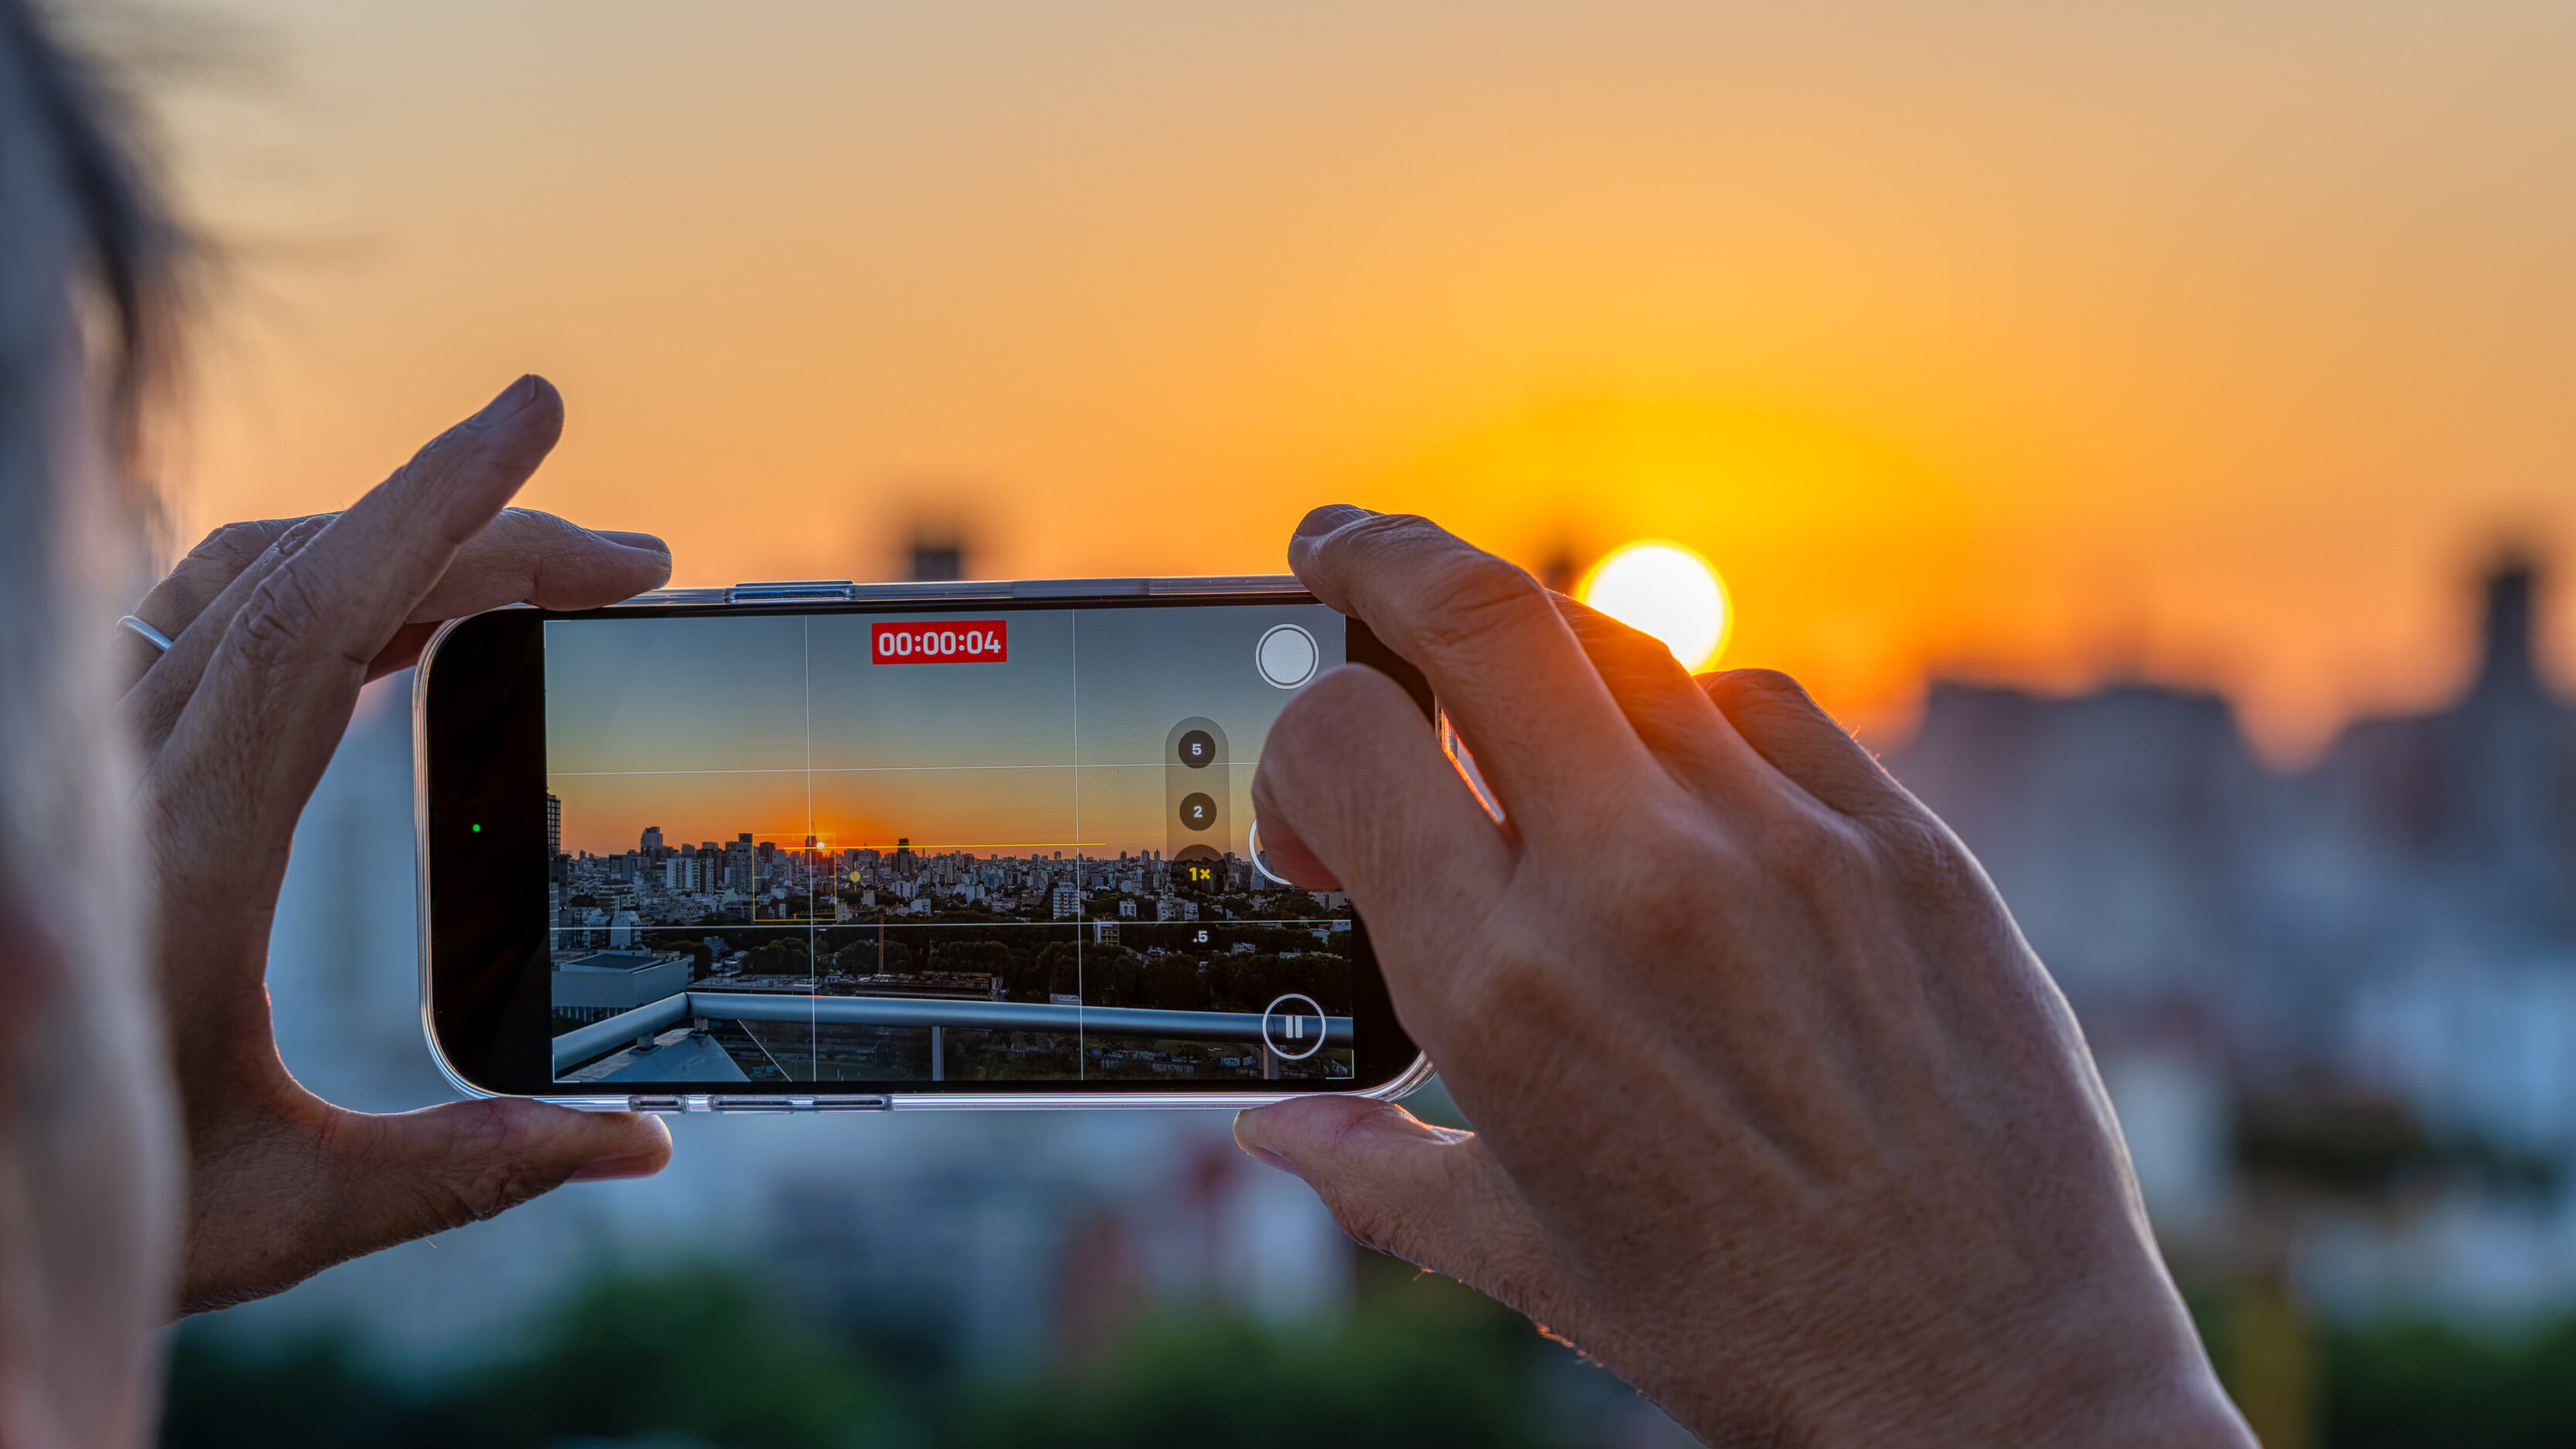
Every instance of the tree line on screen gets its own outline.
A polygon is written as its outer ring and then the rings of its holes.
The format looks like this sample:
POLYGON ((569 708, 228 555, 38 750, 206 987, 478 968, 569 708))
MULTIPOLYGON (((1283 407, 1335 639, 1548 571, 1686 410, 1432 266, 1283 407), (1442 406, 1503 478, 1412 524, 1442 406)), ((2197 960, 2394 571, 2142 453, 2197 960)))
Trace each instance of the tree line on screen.
MULTIPOLYGON (((1086 1006, 1259 1013, 1283 994, 1304 994, 1335 1016, 1352 1013, 1352 933, 1332 931, 1320 941, 1311 929, 1214 923, 1122 923, 1118 944, 1078 939, 1075 926, 1017 928, 983 937, 972 929, 978 922, 942 918, 929 929, 909 928, 880 936, 870 927, 784 933, 751 949, 741 975, 812 977, 828 992, 831 977, 986 975, 998 978, 1005 1001, 1043 1003, 1056 996, 1080 996, 1086 1006)), ((648 942, 658 949, 690 950, 700 978, 713 971, 713 951, 698 937, 658 932, 648 942)))

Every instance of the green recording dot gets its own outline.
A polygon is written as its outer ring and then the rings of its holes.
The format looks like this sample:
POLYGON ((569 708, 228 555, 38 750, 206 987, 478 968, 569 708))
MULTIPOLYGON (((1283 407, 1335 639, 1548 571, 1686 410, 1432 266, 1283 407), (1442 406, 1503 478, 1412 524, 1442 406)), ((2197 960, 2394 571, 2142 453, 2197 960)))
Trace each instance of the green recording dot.
POLYGON ((473 823, 470 828, 473 833, 481 833, 483 828, 479 823, 473 823))

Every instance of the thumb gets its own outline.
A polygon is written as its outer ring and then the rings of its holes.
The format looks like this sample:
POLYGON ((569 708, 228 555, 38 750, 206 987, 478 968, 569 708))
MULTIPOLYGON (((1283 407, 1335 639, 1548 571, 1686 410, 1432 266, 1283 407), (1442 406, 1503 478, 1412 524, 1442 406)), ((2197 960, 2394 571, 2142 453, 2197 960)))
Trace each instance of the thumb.
POLYGON ((1235 1138, 1249 1154, 1306 1180, 1354 1241, 1433 1271, 1452 1276, 1542 1321, 1553 1321, 1564 1275, 1516 1184, 1473 1133, 1426 1124, 1394 1104, 1342 1096, 1311 1096, 1244 1111, 1235 1120, 1235 1138))
POLYGON ((588 1113, 523 1099, 469 1100, 392 1116, 349 1112, 305 1096, 289 1122, 273 1119, 229 1132, 218 1122, 191 1131, 211 1140, 192 1146, 187 1254, 178 1297, 182 1312, 199 1312, 273 1294, 339 1262, 492 1216, 572 1180, 648 1175, 667 1164, 669 1133, 649 1115, 588 1113))
POLYGON ((656 1118, 642 1114, 586 1112, 523 1099, 498 1098, 453 1103, 406 1113, 376 1116, 354 1114, 342 1142, 352 1168, 342 1220, 371 1241, 349 1244, 351 1252, 365 1252, 491 1217, 571 1181, 639 1177, 659 1172, 670 1160, 669 1132, 656 1118))

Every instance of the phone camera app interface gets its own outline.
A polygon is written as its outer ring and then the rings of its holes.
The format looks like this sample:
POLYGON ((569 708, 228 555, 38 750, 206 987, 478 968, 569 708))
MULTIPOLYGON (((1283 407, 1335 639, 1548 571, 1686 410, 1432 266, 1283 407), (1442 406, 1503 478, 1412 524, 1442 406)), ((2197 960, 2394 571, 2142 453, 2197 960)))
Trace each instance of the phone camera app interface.
POLYGON ((550 620, 545 624, 549 972, 554 1080, 569 1087, 700 1084, 708 1091, 790 1091, 807 1084, 1003 1084, 1129 1083, 1183 1090, 1268 1081, 1323 1085, 1352 1078, 1352 915, 1342 894, 1299 891, 1259 863, 1249 787, 1268 729, 1300 687, 1343 659, 1344 621, 1323 606, 1258 604, 874 615, 851 613, 550 620))

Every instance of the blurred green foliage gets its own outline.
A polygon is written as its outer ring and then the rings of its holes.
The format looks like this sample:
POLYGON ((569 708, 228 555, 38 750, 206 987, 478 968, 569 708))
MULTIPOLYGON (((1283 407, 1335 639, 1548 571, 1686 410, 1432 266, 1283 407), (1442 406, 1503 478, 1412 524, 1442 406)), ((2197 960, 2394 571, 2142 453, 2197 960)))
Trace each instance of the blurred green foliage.
MULTIPOLYGON (((2511 1329, 2482 1329, 2422 1319, 2394 1318, 2353 1324, 2312 1326, 2319 1371, 2314 1416, 2316 1443, 2324 1449, 2563 1449, 2576 1444, 2576 1317, 2511 1329)), ((2234 1316, 2223 1295, 2205 1286, 2188 1296, 2195 1322, 2224 1380, 2239 1359, 2234 1316)))
POLYGON ((2576 1319, 2514 1334, 2477 1332, 2450 1325, 2398 1322, 2329 1330, 2324 1334, 2323 1443, 2333 1449, 2430 1449, 2561 1449, 2576 1444, 2576 1319))
MULTIPOLYGON (((425 1382, 385 1373, 349 1335, 324 1335, 251 1354, 201 1323, 175 1337, 163 1449, 485 1446, 495 1449, 1116 1449, 1176 1442, 1267 1449, 1323 1444, 1352 1449, 1449 1444, 1542 1449, 1591 1439, 1548 1398, 1541 1370, 1566 1354, 1519 1319, 1460 1286, 1373 1263, 1350 1314, 1282 1327, 1211 1309, 1178 1310, 1141 1322, 1086 1362, 1003 1383, 956 1374, 800 1323, 735 1272, 712 1269, 594 1279, 515 1347, 473 1367, 425 1382)), ((2576 1319, 2508 1335, 2406 1320, 2319 1329, 2318 1443, 2326 1449, 2549 1449, 2576 1444, 2576 1319)), ((2196 1295, 2195 1311, 2222 1366, 2231 1360, 2226 1309, 2196 1295)))
POLYGON ((1546 1432, 1530 1379, 1541 1353, 1552 1351, 1525 1322, 1445 1283, 1426 1295, 1387 1294, 1345 1323, 1280 1329, 1229 1316, 1183 1314, 1151 1323, 1122 1342, 1105 1361, 1075 1379, 1024 1383, 956 1416, 940 1443, 963 1449, 1127 1449, 1138 1444, 1202 1444, 1271 1449, 1328 1444, 1344 1449, 1434 1445, 1541 1446, 1560 1442, 1546 1432))
POLYGON ((1538 1360, 1563 1353, 1519 1319, 1453 1283, 1383 1275, 1344 1318, 1280 1327, 1213 1310, 1178 1311, 1138 1324, 1085 1363, 1002 1384, 924 1369, 894 1370, 880 1353, 797 1323, 733 1273, 701 1271, 597 1279, 569 1299, 524 1345, 465 1371, 422 1383, 383 1373, 347 1335, 318 1336, 274 1351, 244 1352, 206 1325, 182 1329, 175 1342, 161 1443, 168 1449, 485 1446, 495 1449, 949 1449, 1198 1443, 1257 1448, 1330 1443, 1344 1449, 1453 1444, 1539 1449, 1555 1443, 1540 1401, 1538 1360))
POLYGON ((170 1446, 381 1446, 385 1449, 467 1445, 537 1449, 589 1439, 632 1439, 659 1434, 685 1442, 800 1449, 908 1442, 877 1432, 895 1402, 865 1358, 799 1327, 738 1280, 717 1272, 693 1271, 656 1277, 602 1279, 573 1296, 528 1348, 441 1382, 407 1385, 380 1372, 345 1335, 317 1336, 270 1354, 242 1354, 209 1332, 181 1331, 172 1356, 162 1442, 170 1446))

